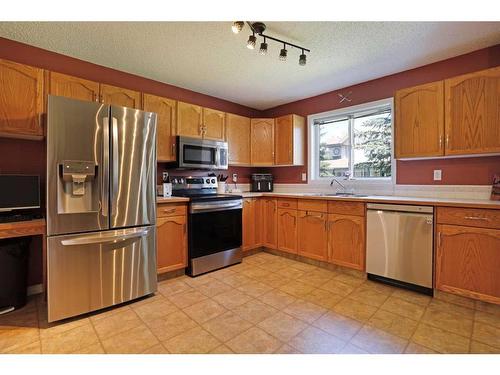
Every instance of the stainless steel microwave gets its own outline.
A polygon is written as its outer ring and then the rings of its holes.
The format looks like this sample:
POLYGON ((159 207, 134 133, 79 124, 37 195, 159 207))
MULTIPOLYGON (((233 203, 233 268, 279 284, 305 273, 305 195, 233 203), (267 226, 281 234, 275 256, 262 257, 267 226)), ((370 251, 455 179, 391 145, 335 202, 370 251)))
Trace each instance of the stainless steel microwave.
POLYGON ((200 139, 178 136, 177 139, 177 148, 178 152, 177 157, 177 164, 179 168, 200 169, 228 169, 228 146, 227 142, 200 139))

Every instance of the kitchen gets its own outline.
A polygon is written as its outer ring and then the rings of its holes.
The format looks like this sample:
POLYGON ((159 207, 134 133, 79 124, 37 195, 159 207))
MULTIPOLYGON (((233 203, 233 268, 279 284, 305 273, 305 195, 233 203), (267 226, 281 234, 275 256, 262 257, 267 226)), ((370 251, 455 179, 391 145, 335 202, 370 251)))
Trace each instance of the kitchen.
POLYGON ((118 23, 107 28, 118 46, 92 58, 91 50, 101 48, 96 41, 107 26, 102 23, 0 22, 0 79, 2 83, 0 133, 2 191, 0 237, 24 250, 25 281, 14 310, 0 315, 0 353, 45 354, 199 354, 403 354, 500 354, 500 134, 498 130, 500 87, 500 27, 498 22, 404 23, 391 24, 363 22, 344 25, 346 32, 401 34, 401 53, 411 53, 411 42, 420 41, 410 61, 369 61, 335 82, 321 83, 316 72, 324 68, 314 61, 321 45, 312 35, 333 32, 332 22, 226 22, 118 23), (206 63, 221 82, 196 80, 198 73, 177 67, 179 83, 142 70, 129 52, 122 63, 107 64, 107 56, 121 50, 118 36, 130 31, 143 36, 146 27, 179 36, 193 34, 216 38, 232 47, 224 50, 230 60, 223 64, 208 53, 206 63), (277 95, 278 87, 261 91, 266 80, 254 81, 255 91, 239 89, 250 73, 231 72, 235 90, 222 81, 228 64, 259 58, 264 52, 260 74, 286 66, 279 82, 306 86, 309 94, 277 95), (66 41, 84 34, 90 47, 75 51, 66 41), (437 42, 424 48, 423 38, 414 37, 416 29, 437 42), (287 27, 304 32, 301 38, 286 37, 287 27), (370 74, 360 73, 372 63, 370 74))

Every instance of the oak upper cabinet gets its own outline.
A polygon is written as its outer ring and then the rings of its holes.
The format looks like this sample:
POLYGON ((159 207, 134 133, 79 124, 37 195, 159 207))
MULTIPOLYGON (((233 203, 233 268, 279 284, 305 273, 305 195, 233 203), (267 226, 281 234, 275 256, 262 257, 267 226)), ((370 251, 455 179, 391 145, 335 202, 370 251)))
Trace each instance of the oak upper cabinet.
POLYGON ((43 70, 33 67, 0 59, 0 136, 31 139, 42 139, 44 135, 42 116, 44 109, 44 77, 43 70))
POLYGON ((277 249, 277 235, 278 237, 277 228, 277 200, 274 198, 262 198, 261 200, 262 208, 261 206, 262 220, 262 245, 269 248, 273 249, 277 249))
POLYGON ((298 254, 305 257, 322 261, 327 261, 328 257, 327 242, 327 230, 328 214, 324 212, 305 211, 299 210, 298 213, 298 254))
POLYGON ((229 165, 250 165, 250 118, 228 113, 226 116, 226 134, 229 150, 229 165))
POLYGON ((261 218, 260 211, 260 204, 259 199, 255 198, 245 198, 243 201, 242 226, 243 235, 242 238, 242 249, 245 251, 253 249, 261 246, 261 227, 260 222, 261 218))
POLYGON ((185 204, 162 204, 158 206, 157 215, 157 267, 158 273, 162 273, 185 268, 187 265, 187 210, 185 204))
POLYGON ((305 159, 305 119, 300 116, 292 114, 276 118, 274 130, 275 147, 274 165, 304 165, 305 159))
POLYGON ((138 109, 142 109, 142 96, 140 92, 123 88, 105 84, 100 84, 100 90, 101 102, 107 104, 121 106, 125 107, 138 109))
POLYGON ((277 220, 278 244, 278 249, 290 253, 297 254, 297 210, 289 209, 278 209, 277 220))
POLYGON ((87 101, 99 101, 99 84, 100 83, 88 80, 55 72, 49 72, 49 94, 58 96, 62 96, 75 99, 87 101))
POLYGON ((329 214, 328 217, 328 261, 335 264, 363 271, 365 267, 365 218, 360 216, 329 214))
POLYGON ((144 102, 144 110, 157 113, 157 160, 163 162, 176 161, 176 142, 175 138, 176 114, 176 101, 171 99, 148 94, 144 94, 143 100, 144 102))
POLYGON ((437 225, 436 275, 436 289, 497 304, 500 304, 500 230, 462 226, 446 225, 437 225))
POLYGON ((444 102, 443 98, 444 86, 443 81, 431 83, 408 88, 397 91, 395 95, 395 144, 396 158, 406 158, 440 156, 444 156, 444 102))
POLYGON ((202 124, 203 116, 203 107, 192 104, 183 102, 178 102, 177 107, 177 135, 182 136, 197 138, 202 138, 203 134, 203 128, 202 124))
POLYGON ((500 67, 489 69, 464 75, 445 80, 445 115, 446 155, 467 154, 494 153, 500 152, 500 67))
POLYGON ((265 118, 251 119, 251 164, 254 166, 270 166, 274 165, 274 119, 265 118))
POLYGON ((203 122, 202 120, 203 128, 203 138, 212 140, 223 141, 225 140, 225 123, 226 117, 224 112, 208 108, 203 108, 203 122))

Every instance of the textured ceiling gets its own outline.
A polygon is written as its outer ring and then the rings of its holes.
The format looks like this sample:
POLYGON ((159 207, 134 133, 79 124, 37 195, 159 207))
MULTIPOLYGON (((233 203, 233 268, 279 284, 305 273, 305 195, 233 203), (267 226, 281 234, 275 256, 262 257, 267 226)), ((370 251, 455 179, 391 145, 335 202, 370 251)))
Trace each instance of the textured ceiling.
POLYGON ((269 52, 266 57, 245 47, 249 33, 247 25, 241 34, 232 34, 230 22, 52 22, 0 22, 0 36, 29 44, 84 60, 225 99, 257 109, 264 109, 427 64, 499 43, 500 39, 500 22, 267 22, 269 34, 278 36, 311 49, 306 66, 298 66, 299 51, 290 49, 286 63, 278 60, 280 45, 268 40, 269 52))

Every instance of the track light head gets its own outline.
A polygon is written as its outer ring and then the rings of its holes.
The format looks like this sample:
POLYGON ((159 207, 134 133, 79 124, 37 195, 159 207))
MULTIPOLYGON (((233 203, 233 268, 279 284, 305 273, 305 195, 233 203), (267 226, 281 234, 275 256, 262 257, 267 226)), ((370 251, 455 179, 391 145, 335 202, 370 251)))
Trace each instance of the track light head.
POLYGON ((306 56, 303 50, 302 53, 299 57, 299 65, 301 66, 305 66, 306 64, 306 56))
POLYGON ((252 34, 254 35, 250 35, 248 40, 247 43, 247 48, 252 50, 255 49, 256 41, 255 33, 252 34))
POLYGON ((263 41, 260 45, 260 49, 259 53, 262 55, 266 55, 268 50, 268 45, 266 41, 266 39, 264 36, 264 43, 263 41))
POLYGON ((284 45, 284 48, 280 50, 279 60, 282 61, 286 61, 287 57, 287 54, 286 45, 284 45))
POLYGON ((242 21, 234 21, 232 25, 232 29, 233 33, 237 34, 242 31, 242 30, 244 26, 244 22, 242 21))

